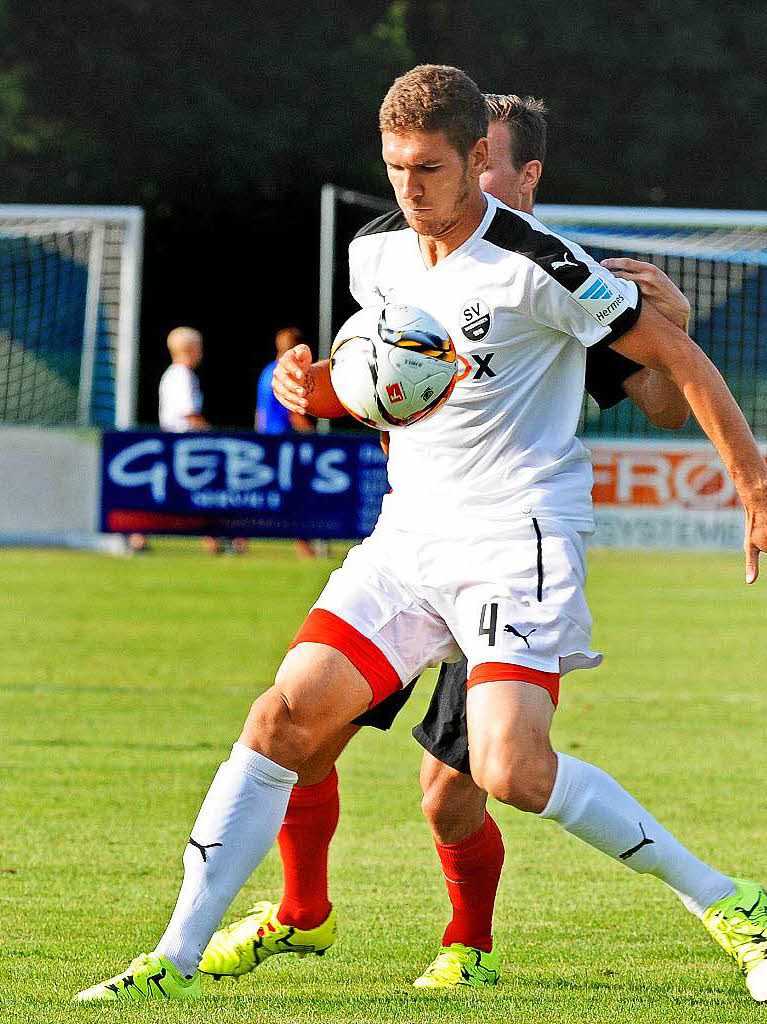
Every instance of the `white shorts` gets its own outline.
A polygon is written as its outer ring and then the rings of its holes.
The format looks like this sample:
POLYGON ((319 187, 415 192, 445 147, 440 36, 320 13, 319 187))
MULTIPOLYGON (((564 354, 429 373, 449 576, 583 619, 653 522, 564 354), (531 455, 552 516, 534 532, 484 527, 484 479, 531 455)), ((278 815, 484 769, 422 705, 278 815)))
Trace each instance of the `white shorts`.
POLYGON ((462 651, 468 660, 469 686, 486 681, 516 679, 545 687, 557 703, 560 676, 573 669, 597 667, 603 657, 590 649, 591 618, 584 593, 586 576, 584 536, 560 523, 530 518, 500 527, 496 535, 483 537, 467 545, 379 526, 367 540, 350 551, 342 566, 333 573, 293 643, 308 641, 328 644, 348 656, 371 685, 374 705, 417 676, 429 665, 458 659, 462 651))

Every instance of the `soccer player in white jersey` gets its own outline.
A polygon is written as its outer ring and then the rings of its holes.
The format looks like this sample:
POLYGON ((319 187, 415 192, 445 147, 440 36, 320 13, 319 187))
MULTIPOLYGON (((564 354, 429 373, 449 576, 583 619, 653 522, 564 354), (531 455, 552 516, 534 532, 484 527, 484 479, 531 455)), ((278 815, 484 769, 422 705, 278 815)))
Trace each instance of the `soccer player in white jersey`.
MULTIPOLYGON (((582 534, 592 529, 590 461, 575 437, 587 347, 602 343, 670 375, 720 454, 745 508, 746 581, 757 580, 759 552, 767 549, 767 469, 740 411, 714 367, 686 335, 640 301, 637 286, 613 276, 576 246, 482 192, 478 183, 487 161, 487 110, 481 93, 462 71, 444 66, 422 66, 397 79, 383 102, 380 118, 384 159, 403 218, 358 240, 350 253, 351 288, 362 305, 387 300, 420 305, 442 322, 473 369, 438 414, 393 435, 388 468, 392 489, 375 530, 335 571, 282 663, 274 685, 255 701, 229 759, 220 766, 198 815, 184 853, 184 880, 172 917, 154 952, 137 958, 126 971, 79 994, 82 1001, 133 999, 161 993, 172 999, 193 999, 201 994, 197 964, 223 913, 276 838, 299 767, 347 723, 419 674, 427 664, 464 651, 469 667, 467 718, 472 777, 481 788, 503 802, 550 820, 625 866, 663 879, 737 961, 756 1000, 767 999, 767 892, 756 883, 735 881, 695 857, 608 775, 583 761, 552 751, 549 734, 561 673, 600 662, 590 643, 590 619, 583 592, 585 570, 582 534)), ((328 382, 312 381, 316 404, 333 399, 328 382)))
MULTIPOLYGON (((419 987, 481 986, 498 980, 499 964, 492 952, 492 916, 504 855, 502 836, 486 809, 486 795, 471 781, 466 732, 466 660, 443 665, 426 716, 412 732, 426 750, 422 767, 423 810, 430 824, 452 908, 438 957, 415 983, 419 987)), ((328 850, 339 819, 338 778, 334 763, 347 742, 363 725, 388 730, 412 691, 412 683, 361 716, 302 766, 277 838, 283 869, 283 894, 280 904, 261 899, 246 916, 215 933, 200 963, 201 971, 218 976, 244 974, 272 955, 300 948, 321 954, 333 943, 337 919, 329 898, 327 875, 328 850)), ((488 166, 479 183, 512 208, 531 213, 546 154, 545 106, 537 99, 494 95, 487 97, 490 115, 488 166)), ((586 388, 603 409, 630 396, 656 426, 681 427, 690 411, 674 383, 657 371, 643 368, 607 347, 587 351, 586 388)), ((658 267, 632 260, 618 260, 622 272, 640 283, 643 293, 666 317, 686 330, 691 307, 684 296, 658 267)))

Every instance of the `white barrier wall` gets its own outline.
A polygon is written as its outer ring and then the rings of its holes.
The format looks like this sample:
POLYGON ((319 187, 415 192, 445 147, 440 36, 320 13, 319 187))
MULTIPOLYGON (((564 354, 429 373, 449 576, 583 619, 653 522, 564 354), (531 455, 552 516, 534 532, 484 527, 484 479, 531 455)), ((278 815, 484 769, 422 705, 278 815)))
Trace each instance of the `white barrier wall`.
MULTIPOLYGON (((682 548, 738 550, 743 544, 743 516, 734 488, 711 445, 706 442, 635 442, 610 440, 589 442, 594 468, 594 509, 597 528, 593 544, 616 547, 682 548)), ((98 435, 66 430, 9 426, 0 428, 0 544, 58 544, 124 551, 122 538, 99 535, 100 451, 98 435)))
POLYGON ((0 543, 66 543, 76 546, 94 538, 98 528, 100 452, 98 435, 74 431, 30 427, 0 426, 0 543))

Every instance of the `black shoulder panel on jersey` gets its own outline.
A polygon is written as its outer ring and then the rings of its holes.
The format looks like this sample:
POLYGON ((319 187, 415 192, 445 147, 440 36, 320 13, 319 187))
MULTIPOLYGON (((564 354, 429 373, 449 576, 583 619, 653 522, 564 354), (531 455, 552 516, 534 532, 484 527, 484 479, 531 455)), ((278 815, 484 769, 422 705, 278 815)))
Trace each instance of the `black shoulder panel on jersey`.
POLYGON ((510 210, 499 208, 495 213, 483 237, 487 241, 508 251, 519 253, 538 265, 560 284, 573 294, 593 274, 591 269, 577 258, 565 243, 553 234, 536 230, 527 220, 510 210))
POLYGON ((642 369, 641 365, 617 352, 608 346, 597 345, 587 349, 586 355, 585 388, 603 411, 616 405, 627 397, 623 385, 626 379, 642 369))
POLYGON ((384 214, 367 223, 358 231, 354 237, 355 239, 363 236, 402 230, 406 229, 408 225, 404 216, 400 210, 394 210, 394 211, 384 214))

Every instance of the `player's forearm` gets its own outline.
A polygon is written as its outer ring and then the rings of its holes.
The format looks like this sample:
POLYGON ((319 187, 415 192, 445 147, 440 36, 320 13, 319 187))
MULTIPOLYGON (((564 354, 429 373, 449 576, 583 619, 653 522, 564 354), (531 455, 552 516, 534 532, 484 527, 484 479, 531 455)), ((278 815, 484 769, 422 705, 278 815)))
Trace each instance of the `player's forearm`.
POLYGON ((667 429, 681 429, 689 419, 690 409, 683 395, 673 381, 660 371, 645 367, 630 376, 622 383, 626 394, 640 409, 648 420, 655 426, 667 429))
POLYGON ((692 340, 655 313, 646 317, 643 312, 643 322, 612 346, 625 355, 668 375, 684 397, 701 427, 714 445, 734 483, 744 505, 754 496, 767 494, 767 468, 748 425, 720 373, 703 352, 692 340))
POLYGON ((696 365, 692 371, 685 372, 676 379, 683 394, 700 425, 716 448, 744 503, 754 494, 767 491, 767 468, 749 426, 720 373, 700 349, 695 346, 696 365))
POLYGON ((306 407, 303 412, 313 417, 330 419, 342 417, 347 415, 347 411, 339 401, 333 389, 330 376, 330 360, 324 360, 313 364, 305 371, 306 407))

